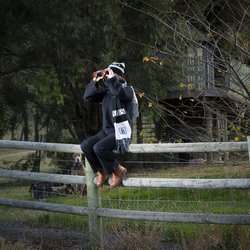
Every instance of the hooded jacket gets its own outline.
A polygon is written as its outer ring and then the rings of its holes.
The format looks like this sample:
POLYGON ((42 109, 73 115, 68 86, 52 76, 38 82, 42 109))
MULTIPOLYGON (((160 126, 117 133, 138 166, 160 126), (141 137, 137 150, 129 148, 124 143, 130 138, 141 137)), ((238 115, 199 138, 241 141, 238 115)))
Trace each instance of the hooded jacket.
POLYGON ((128 121, 132 129, 132 110, 133 90, 129 85, 125 85, 124 82, 120 81, 115 77, 112 77, 105 82, 106 87, 108 88, 102 89, 99 88, 99 84, 92 80, 87 85, 85 89, 84 95, 84 99, 89 102, 102 103, 102 130, 107 131, 114 128, 114 119, 112 115, 113 107, 113 97, 119 98, 121 104, 125 109, 127 116, 128 121))

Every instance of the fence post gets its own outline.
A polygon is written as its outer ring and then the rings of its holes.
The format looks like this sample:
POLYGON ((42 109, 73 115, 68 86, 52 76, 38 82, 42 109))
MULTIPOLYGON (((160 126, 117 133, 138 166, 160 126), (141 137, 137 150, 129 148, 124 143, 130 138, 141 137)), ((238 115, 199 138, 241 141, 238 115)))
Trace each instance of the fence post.
POLYGON ((103 241, 102 222, 102 218, 96 215, 96 209, 100 207, 100 204, 99 191, 96 187, 93 181, 94 177, 95 177, 91 167, 89 163, 85 157, 86 176, 87 190, 88 212, 89 210, 89 236, 91 249, 103 249, 103 241))
POLYGON ((248 151, 249 161, 250 163, 250 136, 247 136, 248 146, 248 151))

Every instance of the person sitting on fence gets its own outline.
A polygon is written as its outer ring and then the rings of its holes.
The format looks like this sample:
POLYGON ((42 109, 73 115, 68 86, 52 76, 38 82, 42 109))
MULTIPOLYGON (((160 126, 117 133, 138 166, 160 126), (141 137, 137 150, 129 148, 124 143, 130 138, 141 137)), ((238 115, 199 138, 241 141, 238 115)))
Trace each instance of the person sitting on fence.
POLYGON ((102 130, 95 135, 88 138, 81 143, 81 148, 86 157, 89 162, 94 173, 97 173, 96 184, 97 187, 101 187, 109 175, 111 175, 111 179, 110 188, 114 188, 119 185, 125 176, 127 169, 120 165, 116 158, 114 151, 121 153, 127 152, 132 139, 132 116, 138 116, 138 102, 133 87, 125 81, 124 74, 125 64, 114 62, 107 69, 98 71, 93 73, 93 79, 87 85, 84 94, 84 99, 89 102, 101 103, 102 107, 102 130))

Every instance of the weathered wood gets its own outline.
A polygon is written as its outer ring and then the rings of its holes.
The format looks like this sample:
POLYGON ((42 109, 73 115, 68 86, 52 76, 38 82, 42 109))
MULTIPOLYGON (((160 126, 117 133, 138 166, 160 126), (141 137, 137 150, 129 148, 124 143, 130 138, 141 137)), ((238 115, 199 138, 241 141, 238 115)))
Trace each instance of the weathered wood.
POLYGON ((86 184, 86 176, 69 175, 53 174, 45 173, 41 173, 22 171, 0 169, 0 175, 1 177, 12 178, 27 180, 39 181, 44 181, 57 183, 72 184, 72 183, 77 184, 86 184))
POLYGON ((99 190, 95 185, 94 181, 93 181, 95 176, 89 163, 85 157, 86 174, 87 186, 88 213, 89 215, 89 230, 90 244, 92 249, 102 249, 104 244, 103 243, 103 233, 102 228, 103 230, 102 223, 102 218, 97 215, 96 212, 96 208, 97 210, 100 206, 99 190))
POLYGON ((200 143, 171 143, 149 144, 131 144, 130 146, 130 150, 128 150, 132 153, 167 153, 198 152, 228 152, 247 151, 248 149, 247 142, 204 142, 200 143))
POLYGON ((38 142, 24 141, 4 140, 0 140, 0 148, 9 148, 16 149, 35 150, 48 151, 57 152, 76 153, 82 153, 81 148, 80 150, 80 145, 74 144, 68 144, 52 143, 38 142))
MULTIPOLYGON (((168 143, 146 144, 131 144, 129 152, 133 153, 170 153, 193 152, 229 152, 244 151, 248 151, 248 145, 247 141, 245 142, 213 142, 191 143, 168 143)), ((77 153, 82 153, 79 145, 73 144, 46 143, 39 142, 17 141, 4 140, 0 140, 0 148, 10 148, 32 150, 37 150, 58 152, 77 153)))
MULTIPOLYGON (((167 222, 173 222, 205 224, 223 224, 246 225, 250 225, 250 215, 246 215, 238 214, 240 215, 216 214, 211 214, 189 213, 180 213, 158 212, 146 211, 128 210, 124 210, 104 208, 97 208, 95 212, 97 216, 104 217, 125 219, 140 220, 156 221, 167 222)), ((84 215, 89 215, 89 209, 85 207, 73 206, 40 202, 39 202, 11 199, 0 198, 0 205, 7 206, 23 208, 35 210, 39 210, 44 211, 65 213, 69 214, 84 215)), ((95 241, 99 240, 96 237, 95 241)), ((98 242, 93 244, 98 244, 98 242)))
MULTIPOLYGON (((124 186, 137 187, 144 187, 179 188, 202 189, 250 189, 250 179, 186 179, 160 178, 126 178, 122 181, 124 186)), ((87 181, 85 176, 67 175, 40 173, 20 171, 0 169, 0 175, 1 177, 21 179, 25 180, 44 181, 61 183, 70 184, 86 184, 87 181)), ((99 191, 95 187, 93 181, 94 177, 90 172, 89 185, 93 186, 88 192, 90 197, 89 202, 97 202, 97 203, 93 205, 94 209, 100 205, 97 201, 92 198, 100 195, 95 193, 99 191), (93 191, 89 191, 92 189, 93 187, 93 191)), ((91 172, 93 171, 90 169, 91 172)))
MULTIPOLYGON (((178 188, 211 189, 249 189, 250 187, 250 179, 201 179, 183 179, 161 178, 126 178, 122 181, 124 186, 135 187, 148 187, 171 188, 178 188)), ((52 174, 42 173, 28 172, 12 170, 0 169, 0 176, 2 177, 20 179, 24 180, 43 181, 70 184, 86 184, 87 181, 85 176, 52 174)), ((93 192, 88 191, 91 196, 89 201, 92 202, 96 200, 93 197, 100 195, 95 193, 99 191, 93 186, 93 192)), ((92 174, 90 177, 89 185, 94 185, 93 180, 94 176, 92 174)), ((96 205, 95 203, 94 207, 95 209, 96 205)), ((93 171, 90 169, 91 173, 93 171)), ((99 206, 97 203, 97 207, 99 206)))
POLYGON ((224 224, 245 225, 250 225, 250 215, 243 215, 213 214, 189 213, 178 213, 158 212, 146 211, 128 210, 124 210, 104 208, 99 208, 96 210, 96 214, 103 217, 116 218, 124 219, 141 220, 157 221, 166 222, 173 222, 178 223, 176 222, 186 223, 209 224, 224 224))
MULTIPOLYGON (((210 214, 188 213, 179 213, 157 212, 146 211, 128 210, 124 210, 104 208, 98 208, 95 210, 96 216, 114 218, 136 220, 160 221, 163 222, 175 222, 205 224, 217 224, 240 225, 250 225, 250 215, 234 214, 210 214)), ((0 205, 7 206, 23 208, 35 210, 64 213, 68 214, 87 215, 89 214, 89 209, 85 207, 73 206, 40 202, 39 202, 11 199, 0 198, 0 205)), ((97 238, 94 239, 97 241, 97 238)))
POLYGON ((250 187, 250 179, 195 179, 180 179, 158 178, 126 178, 122 181, 124 186, 135 187, 145 187, 178 188, 203 189, 249 189, 250 187))
POLYGON ((88 208, 84 207, 74 206, 58 204, 50 203, 39 202, 23 200, 13 199, 0 198, 0 205, 15 207, 24 208, 28 209, 45 211, 56 212, 71 214, 84 215, 88 215, 88 208))
POLYGON ((248 148, 249 161, 250 163, 250 136, 247 136, 248 148))

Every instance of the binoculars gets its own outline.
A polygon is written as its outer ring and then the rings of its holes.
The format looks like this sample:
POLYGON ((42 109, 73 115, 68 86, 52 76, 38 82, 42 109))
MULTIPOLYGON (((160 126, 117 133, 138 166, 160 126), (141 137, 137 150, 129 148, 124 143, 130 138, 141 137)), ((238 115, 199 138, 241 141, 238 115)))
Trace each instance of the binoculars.
POLYGON ((105 69, 101 69, 103 70, 99 70, 93 73, 93 76, 94 78, 99 77, 103 77, 108 74, 109 74, 109 71, 105 69))

